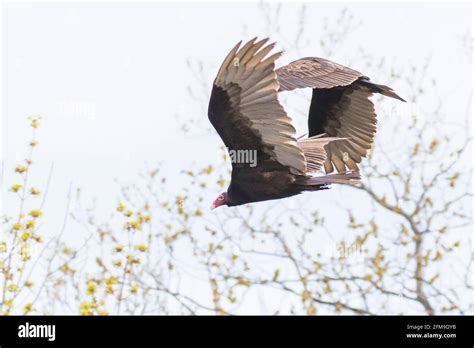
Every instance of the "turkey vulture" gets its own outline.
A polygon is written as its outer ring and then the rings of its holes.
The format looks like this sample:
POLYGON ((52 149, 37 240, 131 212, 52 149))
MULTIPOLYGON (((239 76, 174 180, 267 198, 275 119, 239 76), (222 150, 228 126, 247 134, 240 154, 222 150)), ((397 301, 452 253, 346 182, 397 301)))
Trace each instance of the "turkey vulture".
POLYGON ((313 57, 303 58, 275 70, 275 61, 281 56, 282 51, 266 57, 274 47, 275 43, 266 45, 268 38, 257 42, 255 37, 241 47, 242 40, 230 52, 224 60, 213 83, 208 112, 209 120, 222 139, 232 159, 232 171, 231 182, 226 192, 222 193, 212 204, 211 209, 224 205, 233 206, 254 202, 284 198, 308 191, 316 191, 328 188, 332 183, 347 184, 357 182, 360 178, 357 164, 371 147, 376 129, 376 116, 373 103, 368 99, 374 92, 404 101, 388 87, 370 82, 369 78, 354 70, 324 59, 313 57), (294 127, 278 99, 278 92, 289 91, 298 88, 313 88, 308 120, 308 138, 296 139, 294 127), (326 176, 312 176, 324 166, 326 176), (251 154, 256 155, 254 165, 248 163, 251 154), (335 168, 337 173, 329 175, 335 168), (241 154, 238 159, 235 154, 241 154))

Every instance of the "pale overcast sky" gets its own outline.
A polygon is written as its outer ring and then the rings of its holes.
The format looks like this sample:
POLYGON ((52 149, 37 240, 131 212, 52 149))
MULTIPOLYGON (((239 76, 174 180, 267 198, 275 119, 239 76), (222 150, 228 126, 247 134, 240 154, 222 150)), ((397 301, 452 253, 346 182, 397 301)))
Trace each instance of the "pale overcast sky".
MULTIPOLYGON (((12 182, 11 169, 25 154, 30 131, 25 118, 38 114, 45 116, 38 134, 40 143, 35 158, 35 181, 45 182, 51 162, 55 163, 54 188, 49 194, 47 203, 50 210, 62 212, 69 184, 82 187, 88 197, 98 197, 103 204, 112 204, 119 194, 118 187, 111 179, 115 178, 123 182, 131 181, 146 163, 164 162, 171 176, 190 166, 217 161, 221 142, 216 134, 196 131, 187 136, 180 132, 176 115, 206 118, 207 100, 196 101, 189 98, 185 88, 196 81, 186 65, 187 58, 205 62, 209 68, 206 72, 209 85, 227 52, 238 40, 267 35, 257 3, 182 3, 173 1, 169 3, 27 3, 3 3, 2 34, 2 141, 6 183, 12 182)), ((332 58, 342 64, 351 64, 354 69, 364 70, 358 63, 359 46, 363 46, 366 51, 397 62, 402 66, 424 61, 429 55, 433 58, 431 72, 435 72, 438 85, 437 93, 445 96, 445 107, 451 109, 453 120, 461 120, 465 113, 467 96, 471 90, 471 62, 462 53, 462 37, 471 30, 471 4, 415 3, 380 4, 376 3, 331 3, 307 3, 307 32, 314 32, 314 41, 318 42, 324 17, 334 18, 346 6, 362 24, 332 58)), ((284 5, 284 31, 296 31, 299 3, 293 2, 284 5)), ((286 52, 279 62, 280 66, 298 58, 297 52, 286 52)), ((321 56, 310 42, 302 56, 321 56)), ((384 83, 373 71, 362 71, 377 82, 384 83)), ((63 214, 49 224, 60 226, 63 214)), ((209 192, 209 201, 215 198, 218 192, 209 192)), ((402 97, 407 92, 393 86, 402 97)), ((8 210, 9 202, 3 196, 3 204, 8 210)), ((433 95, 433 103, 437 102, 438 95, 433 95)), ((278 42, 281 37, 270 37, 278 42)))
MULTIPOLYGON (((48 3, 44 4, 4 3, 3 20, 2 74, 3 94, 2 116, 3 126, 3 155, 7 162, 21 158, 29 132, 25 120, 28 115, 42 114, 45 118, 39 135, 41 142, 37 156, 37 162, 56 161, 55 175, 94 190, 105 185, 120 167, 121 179, 134 174, 144 160, 153 161, 161 160, 179 168, 194 160, 205 162, 219 155, 214 150, 221 142, 214 134, 197 138, 183 139, 175 119, 177 113, 194 115, 206 109, 208 100, 202 100, 203 108, 198 109, 186 93, 186 86, 194 81, 185 63, 187 58, 202 60, 212 67, 208 73, 209 84, 213 79, 216 69, 229 49, 239 40, 265 35, 257 3, 171 3, 48 3), (125 160, 137 160, 133 164, 123 165, 125 160)), ((369 52, 397 60, 403 65, 424 60, 429 55, 433 56, 433 69, 442 89, 450 93, 447 103, 458 104, 453 93, 470 86, 469 63, 459 54, 462 36, 471 28, 470 4, 444 4, 310 3, 307 8, 308 14, 307 32, 314 31, 316 43, 323 18, 335 16, 346 6, 362 23, 341 51, 334 54, 341 64, 349 60, 357 70, 357 47, 362 46, 369 52)), ((285 31, 295 30, 299 3, 284 5, 285 31)), ((282 56, 280 65, 297 58, 294 51, 282 56)), ((309 47, 304 56, 320 55, 309 47)), ((369 71, 363 71, 376 81, 377 77, 369 71)))

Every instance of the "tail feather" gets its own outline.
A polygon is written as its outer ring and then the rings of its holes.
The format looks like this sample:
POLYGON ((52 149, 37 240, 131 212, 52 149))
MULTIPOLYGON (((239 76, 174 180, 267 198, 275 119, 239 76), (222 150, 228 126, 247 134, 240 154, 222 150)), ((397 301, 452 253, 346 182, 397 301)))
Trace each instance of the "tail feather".
POLYGON ((321 186, 325 186, 333 184, 357 184, 361 178, 359 171, 346 171, 344 172, 338 173, 321 176, 316 176, 306 177, 298 181, 297 180, 297 184, 303 186, 304 190, 316 190, 321 188, 321 186))
POLYGON ((329 142, 340 140, 344 140, 348 138, 332 137, 326 137, 326 134, 323 133, 309 138, 301 139, 297 140, 298 146, 302 149, 306 159, 307 167, 307 173, 311 173, 318 172, 322 167, 326 159, 327 154, 325 147, 329 142))

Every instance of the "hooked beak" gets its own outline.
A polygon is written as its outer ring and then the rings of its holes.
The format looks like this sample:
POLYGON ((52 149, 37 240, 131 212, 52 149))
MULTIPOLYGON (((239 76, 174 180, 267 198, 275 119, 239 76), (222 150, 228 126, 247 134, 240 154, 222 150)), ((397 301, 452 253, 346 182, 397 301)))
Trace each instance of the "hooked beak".
POLYGON ((216 207, 216 205, 215 207, 213 203, 210 208, 210 210, 214 210, 216 207))

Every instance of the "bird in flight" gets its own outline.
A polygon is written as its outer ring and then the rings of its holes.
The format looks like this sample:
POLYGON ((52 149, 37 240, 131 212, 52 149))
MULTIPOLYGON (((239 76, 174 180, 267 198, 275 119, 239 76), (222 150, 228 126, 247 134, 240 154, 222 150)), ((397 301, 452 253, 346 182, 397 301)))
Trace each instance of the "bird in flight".
POLYGON ((279 52, 268 56, 276 43, 267 44, 268 38, 259 41, 255 38, 241 46, 241 41, 229 52, 218 72, 213 84, 208 111, 209 120, 228 149, 232 164, 231 182, 226 192, 221 193, 212 204, 211 209, 224 205, 235 206, 255 202, 285 198, 307 191, 316 191, 328 188, 330 184, 355 184, 360 178, 358 165, 371 147, 376 130, 376 117, 374 105, 368 98, 377 93, 404 101, 388 87, 371 82, 369 78, 357 71, 325 59, 313 57, 303 58, 275 70, 275 62, 283 53, 279 52), (278 99, 278 92, 290 91, 299 88, 313 88, 308 120, 308 138, 297 138, 295 128, 278 99), (314 176, 324 167, 326 175, 314 176))

